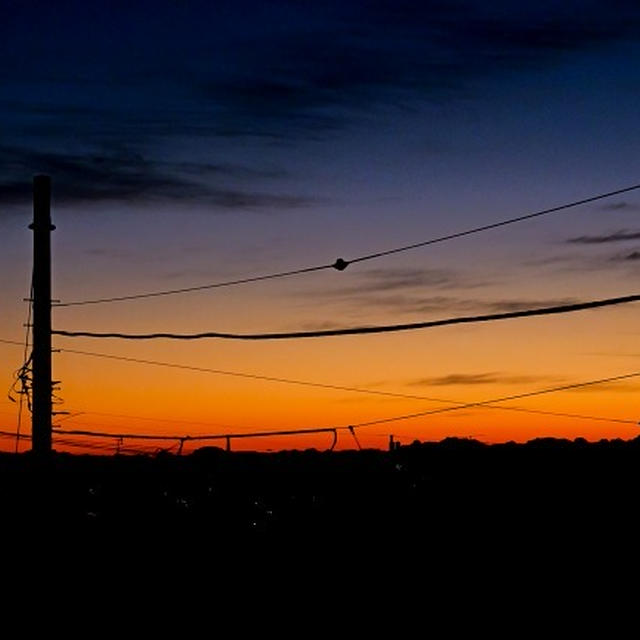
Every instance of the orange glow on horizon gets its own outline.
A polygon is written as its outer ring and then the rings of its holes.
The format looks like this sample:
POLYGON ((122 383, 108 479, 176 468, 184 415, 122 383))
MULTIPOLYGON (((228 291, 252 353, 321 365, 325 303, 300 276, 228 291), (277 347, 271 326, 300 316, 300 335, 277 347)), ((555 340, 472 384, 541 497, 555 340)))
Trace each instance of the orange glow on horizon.
MULTIPOLYGON (((192 343, 55 339, 55 346, 63 349, 54 355, 54 378, 61 381, 62 409, 74 415, 57 418, 64 428, 115 433, 171 434, 179 436, 340 427, 437 409, 453 404, 480 402, 634 371, 633 337, 637 335, 636 304, 624 308, 578 313, 556 318, 543 318, 374 336, 253 344, 219 341, 192 343), (419 399, 386 396, 294 383, 298 381, 431 398, 419 399), (76 354, 66 349, 172 364, 164 366, 76 354), (288 382, 253 379, 253 375, 277 378, 288 382), (195 372, 187 367, 213 370, 195 372)), ((386 449, 390 435, 402 443, 457 437, 473 437, 485 442, 526 441, 537 437, 578 438, 633 438, 638 434, 636 397, 640 387, 640 378, 510 401, 505 405, 548 412, 586 415, 585 419, 476 407, 472 407, 359 428, 356 433, 362 446, 386 449), (590 416, 631 421, 627 423, 592 420, 590 416)), ((289 327, 292 321, 276 300, 260 299, 260 316, 242 307, 249 294, 235 293, 218 317, 219 298, 196 296, 175 307, 173 301, 126 308, 113 316, 110 308, 54 312, 54 325, 63 328, 112 326, 132 331, 159 326, 160 308, 165 310, 164 329, 173 317, 175 330, 225 326, 225 319, 237 315, 246 331, 266 326, 289 327)), ((328 448, 333 441, 330 433, 233 440, 232 449, 273 450, 289 448, 328 448)), ((18 368, 22 353, 19 345, 0 344, 2 359, 18 368)), ((4 404, 0 415, 4 431, 15 430, 15 405, 4 404)), ((348 431, 340 430, 336 448, 353 448, 357 445, 348 431)), ((303 309, 296 317, 297 324, 322 320, 303 309)), ((175 442, 149 444, 147 448, 178 447, 175 442)), ((13 451, 13 441, 2 438, 0 448, 13 451)), ((12 381, 6 369, 0 382, 8 388, 12 381)), ((25 413, 22 432, 29 432, 29 416, 25 413)), ((0 335, 14 336, 7 324, 0 335)), ((203 443, 224 447, 225 440, 203 443)), ((194 443, 186 443, 185 451, 193 449, 194 443)), ((375 320, 386 322, 392 315, 375 320)))

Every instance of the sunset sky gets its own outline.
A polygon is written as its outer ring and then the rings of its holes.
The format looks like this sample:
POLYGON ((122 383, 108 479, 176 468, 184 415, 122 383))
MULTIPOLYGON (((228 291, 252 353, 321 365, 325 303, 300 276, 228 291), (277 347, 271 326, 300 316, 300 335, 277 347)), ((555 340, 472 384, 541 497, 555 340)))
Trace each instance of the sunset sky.
MULTIPOLYGON (((50 174, 53 182, 53 297, 66 302, 194 286, 323 264, 425 240, 640 183, 640 8, 637 2, 582 0, 521 2, 348 0, 301 3, 279 0, 113 2, 1 0, 0 49, 0 340, 23 341, 32 256, 31 183, 34 173, 50 174)), ((446 402, 360 393, 65 353, 69 349, 238 373, 466 403, 640 371, 639 304, 572 314, 379 335, 253 343, 220 341, 142 342, 55 337, 54 378, 62 381, 66 427, 111 432, 196 434, 343 426, 448 406, 446 402)), ((55 329, 134 332, 267 332, 411 322, 640 293, 640 190, 523 223, 330 271, 174 296, 53 309, 55 329)), ((509 402, 505 406, 629 421, 582 419, 480 407, 360 428, 357 432, 362 446, 385 447, 390 433, 402 442, 472 436, 490 443, 539 437, 632 438, 638 434, 640 378, 509 402)), ((328 447, 330 434, 237 441, 233 448, 328 447)), ((7 390, 22 359, 22 347, 0 342, 0 387, 7 390)), ((0 430, 16 431, 16 407, 4 397, 0 402, 0 430)), ((340 431, 338 448, 356 445, 347 431, 340 431)), ((13 441, 0 438, 0 449, 13 448, 13 441)))

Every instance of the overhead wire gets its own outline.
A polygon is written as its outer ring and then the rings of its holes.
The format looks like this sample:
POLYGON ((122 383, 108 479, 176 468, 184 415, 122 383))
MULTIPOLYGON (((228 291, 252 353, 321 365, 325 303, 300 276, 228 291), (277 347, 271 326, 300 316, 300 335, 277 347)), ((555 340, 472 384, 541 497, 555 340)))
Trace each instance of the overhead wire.
POLYGON ((134 448, 129 446, 125 447, 117 444, 106 443, 102 444, 89 441, 87 442, 79 441, 68 438, 61 438, 56 436, 54 439, 54 444, 69 447, 108 452, 113 452, 115 446, 116 453, 145 454, 150 453, 146 449, 134 448))
POLYGON ((28 397, 29 390, 28 385, 28 368, 30 363, 29 350, 29 339, 31 328, 31 322, 33 307, 33 274, 32 274, 28 304, 27 318, 25 326, 25 332, 23 356, 23 363, 16 375, 16 379, 9 393, 9 399, 14 400, 11 396, 11 391, 19 381, 21 386, 18 392, 19 397, 18 404, 18 410, 16 423, 15 444, 15 448, 14 453, 18 453, 19 447, 25 396, 27 395, 28 404, 30 409, 30 403, 28 397))
POLYGON ((24 345, 24 341, 19 341, 3 339, 0 339, 0 343, 8 344, 13 345, 20 346, 22 347, 24 345))
POLYGON ((68 435, 76 435, 100 437, 146 440, 169 440, 198 441, 232 439, 242 439, 246 438, 291 435, 318 433, 332 433, 337 429, 346 429, 349 427, 313 427, 315 428, 246 432, 240 432, 220 434, 178 435, 155 434, 99 432, 81 429, 52 429, 53 433, 68 435))
POLYGON ((175 289, 106 298, 95 299, 79 301, 53 303, 52 307, 67 307, 124 301, 173 295, 198 291, 232 286, 257 282, 310 273, 328 269, 334 268, 334 264, 321 265, 257 276, 238 279, 221 282, 175 289))
MULTIPOLYGON (((333 390, 343 391, 407 399, 428 400, 450 402, 433 398, 429 398, 421 395, 392 392, 341 385, 257 374, 203 367, 138 358, 63 348, 59 348, 59 352, 103 358, 132 363, 179 369, 197 372, 271 382, 333 390)), ((126 417, 137 417, 135 416, 122 416, 126 417)))
POLYGON ((459 238, 513 224, 558 212, 639 189, 640 184, 636 184, 627 187, 599 194, 553 207, 495 222, 410 244, 363 255, 348 259, 338 258, 333 262, 263 275, 218 282, 188 287, 135 294, 56 303, 52 305, 59 308, 126 301, 172 295, 233 286, 311 273, 331 269, 343 271, 351 264, 367 261, 459 238))
MULTIPOLYGON (((1 430, 0 433, 0 437, 9 438, 13 439, 16 438, 16 434, 15 431, 11 431, 1 430)), ((29 435, 21 434, 18 437, 20 439, 28 439, 32 436, 29 435)))
MULTIPOLYGON (((488 400, 472 402, 460 405, 383 418, 348 425, 328 427, 319 427, 270 431, 243 432, 220 434, 187 435, 189 436, 130 433, 97 432, 86 430, 73 430, 53 429, 54 433, 69 435, 79 435, 91 437, 106 437, 127 439, 200 441, 290 435, 297 435, 317 433, 334 433, 339 430, 347 430, 353 435, 355 429, 386 423, 394 422, 432 415, 439 414, 501 402, 553 393, 640 377, 640 371, 604 378, 574 383, 527 392, 505 396, 488 400)), ((627 424, 640 424, 635 421, 628 419, 627 424)))
MULTIPOLYGON (((53 438, 54 442, 66 446, 70 446, 96 450, 104 450, 108 451, 113 449, 114 445, 112 444, 102 444, 94 442, 84 442, 76 440, 66 439, 54 433, 53 438)), ((0 438, 12 439, 16 438, 16 433, 14 432, 4 430, 0 430, 0 438)), ((122 451, 127 450, 134 453, 145 453, 148 451, 142 448, 134 449, 130 446, 125 448, 121 448, 122 451)), ((22 440, 27 440, 31 438, 31 434, 21 434, 17 437, 22 440)))
POLYGON ((83 410, 64 416, 56 421, 52 426, 59 426, 62 421, 68 421, 79 417, 88 415, 92 416, 96 415, 101 416, 139 420, 154 422, 176 423, 192 425, 200 425, 227 428, 236 428, 231 425, 220 423, 204 422, 180 419, 154 417, 126 414, 86 410, 83 410))
MULTIPOLYGON (((407 414, 358 423, 351 425, 357 428, 421 417, 429 415, 438 414, 469 408, 479 407, 488 403, 494 404, 507 401, 531 397, 579 388, 624 380, 636 377, 640 377, 640 371, 627 374, 583 382, 569 384, 536 391, 510 395, 485 401, 472 402, 452 407, 448 407, 407 414)), ((628 420, 627 423, 632 424, 640 424, 638 421, 628 420)))
MULTIPOLYGON (((638 376, 640 372, 591 381, 560 386, 549 389, 506 396, 494 400, 465 403, 422 396, 334 385, 248 374, 174 364, 77 350, 65 350, 71 353, 164 366, 246 377, 311 386, 379 395, 452 403, 457 403, 456 406, 430 410, 350 425, 346 427, 326 427, 309 429, 228 433, 209 436, 161 436, 146 434, 115 434, 108 432, 97 432, 85 430, 72 430, 54 429, 54 433, 74 435, 127 438, 133 437, 155 440, 176 440, 241 438, 312 433, 335 433, 335 429, 348 429, 353 435, 353 429, 374 424, 379 424, 473 407, 486 407, 500 402, 539 395, 557 391, 616 381, 638 376)), ((516 407, 500 407, 496 406, 491 408, 555 415, 575 418, 608 421, 636 425, 636 421, 630 420, 554 412, 516 407)), ((0 339, 3 343, 20 344, 14 341, 0 339)))
MULTIPOLYGON (((195 339, 210 337, 251 340, 320 337, 398 331, 472 322, 484 322, 512 318, 563 313, 639 301, 640 294, 623 297, 498 314, 452 318, 430 322, 338 329, 324 331, 260 334, 231 334, 212 332, 201 334, 110 334, 82 332, 53 331, 54 334, 70 337, 114 337, 128 339, 149 339, 154 338, 195 339)), ((515 223, 638 189, 640 184, 544 210, 432 239, 354 258, 349 260, 337 259, 334 263, 226 282, 115 298, 56 304, 61 307, 167 295, 301 274, 331 268, 343 271, 349 264, 373 259, 515 223)), ((567 389, 613 381, 636 376, 640 373, 627 375, 539 391, 503 397, 492 401, 471 403, 351 425, 344 427, 352 432, 355 428, 477 406, 487 406, 489 402, 499 402, 567 389)), ((254 434, 226 434, 210 438, 253 437, 257 435, 282 435, 332 431, 335 435, 335 428, 261 432, 254 434)), ((19 413, 16 441, 16 451, 21 437, 19 413)), ((265 376, 227 373, 233 375, 263 379, 269 379, 265 376)), ((31 309, 30 305, 25 350, 28 350, 28 338, 31 309)), ((512 407, 508 409, 542 413, 546 412, 512 407)), ((17 341, 0 340, 4 343, 23 346, 17 341)), ((326 387, 353 390, 335 385, 322 385, 326 387)), ((569 417, 583 417, 576 414, 563 414, 569 417)), ((631 423, 635 422, 614 419, 614 421, 631 423)), ((380 395, 391 395, 386 392, 379 392, 380 395)), ((295 381, 295 383, 320 385, 295 381)), ((591 419, 607 419, 592 416, 591 419)))
POLYGON ((636 184, 631 186, 553 207, 522 215, 508 219, 480 226, 463 231, 450 234, 427 240, 391 249, 372 253, 348 260, 346 264, 352 264, 398 253, 478 233, 558 212, 635 190, 640 189, 640 184, 636 184))
POLYGON ((635 302, 640 301, 640 293, 626 296, 538 308, 491 314, 455 317, 438 320, 386 325, 341 328, 321 330, 290 332, 252 333, 244 334, 212 331, 188 334, 161 332, 135 334, 131 333, 53 330, 52 334, 71 338, 83 337, 103 339, 143 340, 162 339, 185 340, 214 339, 241 340, 250 341, 319 338, 352 335, 363 335, 416 330, 451 325, 489 322, 526 317, 562 314, 635 302))
MULTIPOLYGON (((467 402, 415 394, 411 394, 325 383, 303 380, 277 377, 179 364, 131 357, 69 349, 60 349, 61 352, 139 364, 181 369, 211 374, 252 379, 271 382, 331 390, 335 390, 377 396, 452 404, 467 405, 467 402)), ((545 415, 610 422, 630 423, 634 421, 597 416, 532 409, 520 407, 509 407, 483 403, 483 407, 496 410, 515 411, 545 415)), ((212 424, 180 420, 157 418, 89 411, 82 411, 62 418, 64 421, 83 414, 96 415, 165 422, 193 424, 212 424)), ((214 426, 228 426, 226 425, 210 425, 214 426)))

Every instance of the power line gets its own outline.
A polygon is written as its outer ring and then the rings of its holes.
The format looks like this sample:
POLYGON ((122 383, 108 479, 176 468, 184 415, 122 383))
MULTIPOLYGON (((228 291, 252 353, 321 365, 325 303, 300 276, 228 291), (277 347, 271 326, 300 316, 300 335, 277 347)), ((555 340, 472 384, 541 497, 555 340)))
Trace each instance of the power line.
POLYGON ((25 434, 21 434, 17 436, 16 435, 15 431, 6 431, 2 430, 4 431, 0 431, 0 436, 2 437, 9 438, 13 439, 17 437, 20 439, 30 439, 31 435, 30 434, 26 435, 25 434))
MULTIPOLYGON (((351 425, 357 428, 398 421, 435 414, 482 406, 488 403, 494 404, 511 400, 519 399, 578 388, 606 383, 619 381, 636 377, 640 377, 640 372, 633 372, 633 373, 616 376, 578 383, 571 384, 530 392, 520 393, 486 401, 473 402, 462 405, 431 410, 369 421, 351 425)), ((640 424, 635 421, 629 421, 630 424, 640 424)))
POLYGON ((636 184, 628 187, 565 204, 516 217, 497 222, 484 225, 467 230, 396 248, 373 253, 346 261, 349 264, 377 258, 421 247, 467 236, 477 233, 513 224, 519 222, 562 211, 571 208, 635 190, 640 189, 640 184, 636 184))
MULTIPOLYGON (((90 437, 107 437, 125 439, 160 440, 197 441, 217 440, 288 435, 298 435, 316 433, 331 433, 335 434, 339 431, 346 430, 353 434, 355 429, 431 415, 455 411, 475 407, 529 397, 553 393, 611 382, 615 382, 640 376, 640 372, 633 372, 627 374, 569 384, 530 392, 521 393, 483 401, 473 402, 451 407, 436 409, 373 420, 344 426, 307 428, 275 431, 265 431, 185 436, 175 435, 162 435, 131 433, 119 433, 97 432, 85 430, 73 430, 53 429, 54 433, 69 435, 80 435, 90 437)), ((628 424, 640 424, 630 420, 628 424)))
MULTIPOLYGON (((311 381, 277 377, 216 369, 173 363, 100 353, 69 349, 60 349, 61 352, 142 364, 236 377, 303 386, 371 395, 455 404, 465 407, 469 404, 461 401, 414 394, 409 394, 316 382, 311 381)), ((485 402, 477 405, 497 410, 517 411, 535 414, 629 424, 635 424, 635 421, 582 414, 567 413, 517 407, 493 406, 485 402)), ((83 411, 78 414, 100 415, 153 421, 191 424, 212 424, 183 420, 145 417, 136 415, 118 414, 90 411, 83 411)), ((20 342, 0 339, 1 342, 23 346, 20 342)))
POLYGON ((67 438, 61 438, 56 436, 54 439, 54 444, 91 450, 94 450, 106 452, 113 452, 115 445, 116 453, 147 454, 154 450, 144 448, 134 448, 129 446, 124 447, 118 442, 115 444, 101 444, 89 441, 77 441, 67 438))
MULTIPOLYGON (((29 338, 31 327, 31 322, 33 307, 33 273, 28 302, 28 309, 25 333, 23 359, 22 369, 24 370, 27 365, 28 360, 29 338)), ((25 389, 23 384, 22 393, 20 394, 18 411, 16 429, 16 434, 15 449, 14 453, 18 453, 24 404, 25 389)))
MULTIPOLYGON (((61 352, 142 364, 236 377, 309 387, 387 397, 463 405, 469 404, 461 401, 414 394, 394 392, 331 384, 231 371, 150 360, 101 353, 67 349, 60 349, 61 352)), ((557 412, 517 407, 496 406, 491 404, 482 404, 483 407, 497 410, 514 411, 554 416, 610 422, 628 423, 635 424, 632 420, 619 419, 588 415, 557 412)), ((101 415, 153 421, 192 424, 211 424, 180 420, 156 418, 88 411, 84 411, 77 414, 101 415)))
POLYGON ((165 296, 232 286, 298 275, 334 268, 339 268, 332 264, 321 265, 280 272, 265 275, 227 281, 183 288, 123 296, 87 300, 53 304, 54 307, 65 307, 124 301, 147 298, 165 296))
MULTIPOLYGON (((334 390, 408 399, 425 400, 430 400, 438 402, 452 402, 448 400, 443 400, 412 394, 399 393, 324 383, 241 372, 224 370, 151 360, 69 349, 64 348, 58 350, 62 353, 69 353, 116 360, 134 363, 179 369, 255 380, 287 384, 334 390)), ((126 417, 136 417, 134 416, 122 416, 126 417)))
POLYGON ((59 419, 53 426, 59 426, 64 421, 72 420, 84 415, 97 416, 102 416, 140 420, 158 423, 175 423, 193 425, 199 425, 220 427, 227 428, 234 428, 236 427, 228 424, 220 423, 204 422, 189 420, 169 418, 163 418, 126 414, 85 410, 66 415, 59 419))
POLYGON ((69 337, 112 338, 131 340, 169 339, 180 340, 215 339, 248 340, 254 341, 263 340, 296 339, 386 333, 431 328, 448 325, 476 323, 546 315, 561 314, 609 306, 626 304, 640 300, 640 294, 548 307, 482 315, 456 317, 439 320, 399 324, 294 332, 243 334, 220 332, 205 332, 193 334, 182 334, 162 332, 143 334, 133 334, 114 332, 100 332, 53 330, 52 334, 69 337))
MULTIPOLYGON (((458 405, 454 407, 434 410, 410 415, 424 415, 461 408, 476 407, 484 407, 499 410, 507 410, 563 417, 630 424, 635 424, 635 421, 597 416, 549 411, 514 407, 491 406, 497 402, 550 392, 546 391, 514 396, 492 401, 468 403, 448 399, 436 398, 413 394, 408 394, 321 383, 237 372, 193 366, 107 354, 67 349, 61 349, 62 352, 157 366, 182 369, 224 375, 298 385, 360 393, 372 395, 441 402, 458 405)), ((121 417, 141 419, 148 419, 138 416, 126 416, 117 414, 121 417)), ((183 422, 189 424, 196 424, 187 421, 165 420, 171 422, 183 422)), ((0 340, 0 342, 7 342, 13 344, 21 344, 14 341, 0 340)), ((591 383, 579 383, 579 386, 598 383, 599 381, 591 383)), ((99 412, 90 412, 85 413, 98 415, 99 412)), ((574 387, 570 385, 561 389, 574 387)), ((103 415, 116 415, 114 414, 99 414, 103 415)), ((173 436, 168 439, 177 439, 173 436)))
POLYGON ((516 217, 415 243, 352 258, 347 260, 340 257, 334 262, 264 275, 182 288, 121 296, 55 303, 54 307, 66 307, 125 301, 180 294, 185 293, 233 286, 333 269, 343 271, 351 264, 370 260, 463 237, 558 212, 635 190, 640 189, 640 183, 631 186, 593 196, 554 207, 522 215, 516 217))
MULTIPOLYGON (((85 442, 74 440, 61 438, 56 435, 54 440, 58 444, 62 444, 66 446, 80 447, 89 449, 100 450, 113 450, 113 444, 100 444, 93 442, 85 442)), ((148 449, 134 449, 131 447, 121 447, 120 451, 127 451, 133 453, 147 453, 148 449)), ((0 438, 12 439, 16 438, 16 433, 8 431, 0 431, 0 438)), ((17 437, 22 440, 28 440, 31 438, 31 434, 21 434, 17 437)), ((109 434, 109 438, 115 437, 116 439, 120 436, 113 436, 109 434)), ((104 437, 95 434, 91 434, 97 437, 104 437)))
POLYGON ((563 412, 558 412, 525 408, 521 407, 509 407, 483 404, 479 407, 488 408, 501 410, 505 410, 558 417, 562 417, 587 420, 609 422, 627 424, 637 424, 636 420, 611 418, 602 416, 596 416, 584 414, 579 414, 563 412))
POLYGON ((24 341, 16 341, 12 340, 0 339, 0 343, 15 345, 22 347, 24 346, 24 341))
POLYGON ((77 435, 99 437, 130 439, 149 440, 157 440, 200 441, 230 439, 241 439, 245 438, 290 435, 318 433, 332 433, 340 429, 349 429, 349 427, 320 427, 316 428, 270 431, 240 432, 224 434, 188 435, 161 435, 153 434, 97 432, 85 430, 52 429, 54 433, 69 435, 77 435))

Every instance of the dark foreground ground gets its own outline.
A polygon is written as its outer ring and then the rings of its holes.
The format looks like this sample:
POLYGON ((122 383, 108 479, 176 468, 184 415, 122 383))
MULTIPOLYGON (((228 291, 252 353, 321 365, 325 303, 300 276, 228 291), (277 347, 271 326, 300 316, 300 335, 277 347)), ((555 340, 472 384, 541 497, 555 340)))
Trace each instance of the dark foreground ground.
MULTIPOLYGON (((621 545, 636 539, 638 494, 640 486, 640 437, 632 441, 602 441, 598 443, 544 439, 524 444, 485 445, 471 440, 449 439, 439 443, 415 443, 391 452, 373 450, 341 452, 295 451, 276 453, 229 453, 210 447, 182 457, 168 455, 152 458, 132 456, 99 457, 55 454, 48 464, 40 464, 29 455, 0 454, 0 507, 4 530, 38 529, 44 533, 70 531, 83 534, 107 531, 121 536, 152 531, 154 536, 185 535, 213 541, 290 539, 305 540, 340 540, 345 545, 419 538, 422 544, 485 547, 540 545, 574 545, 577 541, 621 545)), ((381 553, 395 553, 391 547, 381 547, 381 553)))

